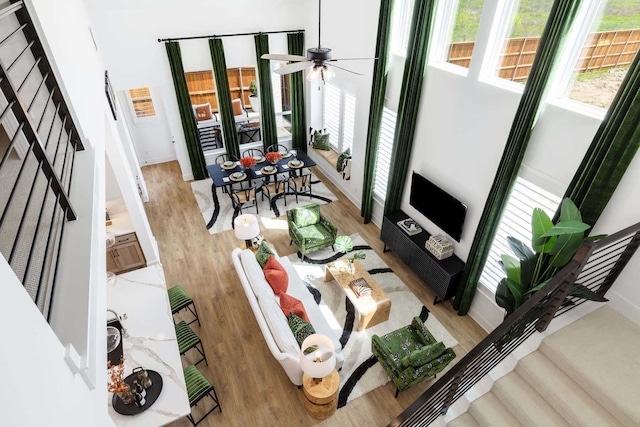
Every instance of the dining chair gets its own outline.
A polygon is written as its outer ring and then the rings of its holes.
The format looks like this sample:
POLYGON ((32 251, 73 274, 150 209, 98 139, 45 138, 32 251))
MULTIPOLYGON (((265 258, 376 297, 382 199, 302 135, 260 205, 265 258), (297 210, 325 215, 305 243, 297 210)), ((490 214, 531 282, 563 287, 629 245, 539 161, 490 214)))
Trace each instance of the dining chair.
POLYGON ((298 196, 304 195, 308 195, 311 200, 312 198, 312 175, 310 170, 306 168, 302 168, 304 169, 290 171, 290 175, 291 177, 290 182, 293 188, 296 198, 296 204, 298 201, 298 196))
POLYGON ((285 155, 289 152, 289 148, 281 144, 273 144, 267 148, 267 153, 270 152, 278 152, 282 155, 284 156, 285 155))
POLYGON ((284 201, 284 205, 287 206, 287 194, 294 191, 293 188, 293 180, 287 172, 272 175, 271 177, 266 179, 262 184, 261 188, 262 196, 262 201, 266 195, 269 202, 270 209, 273 210, 272 201, 282 193, 284 201))
POLYGON ((217 164, 221 164, 225 162, 226 161, 233 161, 235 162, 239 160, 234 156, 230 154, 225 153, 218 155, 215 159, 215 163, 217 164))
POLYGON ((259 213, 257 199, 257 195, 263 184, 261 180, 252 182, 249 184, 240 183, 232 184, 228 189, 228 193, 231 199, 232 205, 234 209, 242 213, 244 209, 252 207, 256 208, 256 214, 259 213))
POLYGON ((264 157, 264 153, 262 150, 253 148, 252 149, 248 149, 242 152, 242 157, 264 157))

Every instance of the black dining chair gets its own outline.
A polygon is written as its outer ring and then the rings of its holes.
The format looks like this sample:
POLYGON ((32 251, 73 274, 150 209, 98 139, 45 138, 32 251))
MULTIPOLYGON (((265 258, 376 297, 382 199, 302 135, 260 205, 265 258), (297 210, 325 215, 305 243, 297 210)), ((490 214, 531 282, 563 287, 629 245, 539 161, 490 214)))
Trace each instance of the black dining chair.
POLYGON ((218 155, 215 159, 215 163, 217 164, 221 164, 225 162, 226 161, 233 161, 235 162, 239 160, 234 156, 230 154, 225 153, 218 155))
POLYGON ((261 186, 262 198, 263 201, 266 196, 269 201, 270 210, 273 210, 272 204, 272 200, 281 194, 284 200, 284 205, 287 206, 287 194, 294 191, 295 185, 289 174, 285 172, 272 175, 272 176, 264 181, 261 186))
POLYGON ((244 209, 252 207, 256 208, 256 214, 259 213, 258 209, 257 193, 261 191, 262 187, 262 181, 255 181, 249 184, 239 183, 232 184, 228 188, 228 193, 231 199, 232 205, 235 209, 242 213, 244 209))
POLYGON ((264 157, 264 154, 262 150, 253 148, 252 149, 248 149, 242 152, 242 157, 264 157))
POLYGON ((282 156, 286 155, 289 151, 289 149, 285 146, 281 144, 273 144, 267 148, 267 153, 270 152, 279 152, 282 156))
POLYGON ((289 171, 291 177, 290 182, 293 188, 296 198, 296 204, 298 201, 298 196, 307 195, 312 199, 312 175, 310 170, 306 168, 302 169, 289 171))

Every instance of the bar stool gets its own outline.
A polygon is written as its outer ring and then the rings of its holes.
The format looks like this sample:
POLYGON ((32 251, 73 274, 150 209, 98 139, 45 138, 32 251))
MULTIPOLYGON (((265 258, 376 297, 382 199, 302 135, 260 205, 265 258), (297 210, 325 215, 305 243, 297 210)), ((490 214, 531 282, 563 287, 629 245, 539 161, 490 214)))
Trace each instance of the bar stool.
POLYGON ((172 287, 167 290, 171 307, 171 311, 173 315, 186 308, 195 316, 195 319, 191 320, 188 324, 198 321, 198 325, 200 326, 199 318, 197 314, 197 310, 194 302, 182 287, 178 285, 172 287))
POLYGON ((218 409, 222 412, 220 404, 213 386, 194 365, 192 365, 184 369, 184 374, 189 400, 190 405, 192 408, 198 404, 202 399, 208 396, 215 402, 215 406, 210 410, 201 418, 197 421, 194 420, 193 415, 194 414, 186 415, 194 427, 203 420, 216 409, 218 409))
POLYGON ((175 325, 175 329, 180 355, 184 355, 188 351, 195 348, 200 353, 203 358, 194 364, 196 365, 203 361, 208 365, 208 363, 201 340, 195 332, 190 328, 186 322, 182 321, 175 325))

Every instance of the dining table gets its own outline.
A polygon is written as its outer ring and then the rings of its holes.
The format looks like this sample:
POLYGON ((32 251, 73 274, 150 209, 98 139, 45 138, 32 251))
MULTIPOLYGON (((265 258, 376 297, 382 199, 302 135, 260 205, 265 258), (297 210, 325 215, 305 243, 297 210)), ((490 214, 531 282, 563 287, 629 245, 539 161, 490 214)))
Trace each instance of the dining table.
POLYGON ((224 189, 234 184, 244 182, 249 182, 259 179, 268 180, 282 173, 290 173, 293 177, 302 173, 304 169, 316 166, 316 164, 307 154, 300 150, 287 152, 278 162, 273 164, 267 160, 264 156, 255 156, 256 164, 249 168, 243 168, 239 162, 229 163, 228 166, 223 163, 219 163, 207 165, 207 169, 212 181, 212 194, 214 205, 214 211, 212 216, 207 225, 207 230, 214 226, 220 211, 220 205, 218 195, 218 189, 224 189), (278 170, 268 174, 263 172, 265 166, 273 166, 278 170), (236 178, 241 172, 242 176, 236 178), (296 161, 302 162, 296 165, 296 161))

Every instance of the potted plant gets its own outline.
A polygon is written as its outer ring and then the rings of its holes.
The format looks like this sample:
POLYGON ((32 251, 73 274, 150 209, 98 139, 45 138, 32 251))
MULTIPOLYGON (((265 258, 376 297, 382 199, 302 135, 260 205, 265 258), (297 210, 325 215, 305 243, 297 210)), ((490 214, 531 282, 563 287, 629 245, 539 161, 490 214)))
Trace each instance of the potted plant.
MULTIPOLYGON (((587 224, 583 223, 580 211, 570 199, 566 198, 562 201, 560 220, 555 226, 548 215, 541 208, 534 208, 532 216, 532 249, 516 238, 508 237, 508 243, 517 258, 507 254, 501 255, 501 264, 507 276, 499 282, 495 296, 496 303, 505 310, 505 318, 511 314, 526 301, 529 297, 546 285, 562 267, 569 263, 585 240, 598 240, 604 236, 584 237, 586 230, 591 227, 587 224)), ((605 302, 609 300, 576 282, 568 295, 594 301, 605 302)), ((568 299, 564 304, 572 304, 568 299)))
MULTIPOLYGON (((343 235, 337 237, 335 241, 335 246, 336 250, 345 254, 345 255, 353 250, 353 241, 349 236, 343 235)), ((357 251, 347 258, 348 266, 348 272, 353 275, 355 272, 354 259, 363 260, 366 258, 366 254, 363 252, 357 251)))
POLYGON ((257 85, 255 79, 250 82, 249 90, 251 94, 249 97, 249 102, 250 100, 251 107, 254 112, 260 112, 260 103, 259 101, 257 85))

